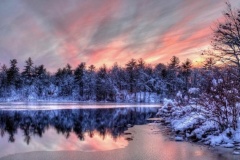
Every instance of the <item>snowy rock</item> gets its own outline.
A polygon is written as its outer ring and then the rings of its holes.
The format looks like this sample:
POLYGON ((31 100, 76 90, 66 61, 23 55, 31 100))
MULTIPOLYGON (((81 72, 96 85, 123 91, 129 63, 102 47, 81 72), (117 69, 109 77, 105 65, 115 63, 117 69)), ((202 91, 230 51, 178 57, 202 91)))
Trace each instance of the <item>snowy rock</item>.
POLYGON ((133 126, 132 124, 127 124, 128 129, 129 128, 133 126))
POLYGON ((209 141, 205 141, 204 143, 205 145, 209 145, 211 143, 209 141))
POLYGON ((178 97, 182 97, 182 94, 179 90, 176 95, 178 97))
POLYGON ((226 143, 228 144, 224 144, 223 147, 228 148, 233 148, 235 146, 231 143, 226 143))
POLYGON ((235 132, 234 137, 234 141, 239 143, 240 141, 240 129, 239 129, 235 132))
POLYGON ((197 94, 199 92, 199 88, 189 88, 188 93, 193 94, 197 94))
POLYGON ((238 148, 235 148, 235 150, 240 150, 240 147, 236 147, 238 148))
POLYGON ((183 141, 183 137, 177 136, 175 137, 175 141, 183 141))
POLYGON ((238 151, 233 151, 233 154, 236 155, 240 155, 240 152, 238 151))
POLYGON ((216 86, 219 84, 217 82, 216 79, 213 79, 212 82, 213 85, 216 86))

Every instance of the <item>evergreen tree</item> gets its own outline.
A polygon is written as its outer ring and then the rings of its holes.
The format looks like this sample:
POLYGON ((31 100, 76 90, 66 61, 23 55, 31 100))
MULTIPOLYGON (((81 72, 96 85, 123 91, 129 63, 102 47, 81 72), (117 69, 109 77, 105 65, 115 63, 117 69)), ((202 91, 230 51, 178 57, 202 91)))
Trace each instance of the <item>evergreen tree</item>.
POLYGON ((180 61, 178 57, 174 56, 170 59, 170 62, 168 66, 170 70, 171 69, 175 70, 179 68, 179 65, 180 61))
POLYGON ((88 70, 86 72, 84 80, 85 81, 84 84, 84 91, 86 92, 84 92, 86 95, 86 99, 89 100, 92 98, 93 99, 95 99, 96 83, 96 74, 95 67, 94 65, 90 65, 88 68, 88 70))
POLYGON ((189 84, 191 80, 190 79, 191 72, 192 70, 191 71, 192 66, 192 62, 188 59, 186 59, 186 61, 182 63, 182 67, 181 65, 182 70, 182 74, 185 81, 185 86, 184 90, 187 92, 189 88, 189 84))
POLYGON ((74 75, 74 80, 75 84, 78 88, 79 90, 79 94, 82 99, 84 95, 84 85, 86 70, 86 65, 83 61, 81 64, 80 63, 76 69, 75 68, 74 75))
POLYGON ((170 59, 170 63, 168 65, 167 76, 166 81, 168 90, 168 94, 170 97, 175 96, 176 93, 180 90, 182 90, 182 85, 183 81, 182 80, 179 76, 180 67, 179 65, 180 61, 178 57, 174 56, 170 59))
POLYGON ((74 78, 72 73, 73 73, 70 65, 68 64, 62 69, 58 69, 57 73, 55 74, 55 78, 54 82, 57 88, 58 89, 56 89, 58 93, 57 94, 58 96, 63 97, 70 97, 72 96, 72 92, 73 88, 74 78))
POLYGON ((33 82, 34 75, 34 71, 33 62, 31 58, 29 57, 27 61, 26 59, 26 66, 25 64, 24 69, 22 73, 22 74, 24 85, 28 85, 28 86, 32 84, 33 82))
POLYGON ((166 89, 166 84, 167 72, 168 74, 167 70, 167 66, 161 63, 160 63, 156 65, 153 72, 154 84, 153 83, 154 89, 154 90, 156 93, 162 95, 160 96, 164 96, 166 95, 167 87, 166 89))
POLYGON ((17 66, 17 60, 15 59, 11 60, 10 61, 10 67, 7 71, 7 85, 10 86, 18 88, 22 87, 21 86, 21 84, 19 72, 19 68, 17 66))
POLYGON ((99 101, 107 100, 112 101, 114 101, 115 95, 114 85, 113 84, 108 75, 106 66, 104 64, 101 68, 100 66, 98 73, 97 71, 96 84, 96 99, 99 101))
POLYGON ((23 84, 22 93, 24 97, 28 97, 28 99, 35 99, 37 98, 35 85, 33 84, 34 82, 34 71, 33 62, 31 58, 30 57, 24 62, 26 62, 26 66, 25 64, 23 71, 21 75, 21 77, 23 84))
POLYGON ((137 74, 136 70, 137 66, 137 63, 135 59, 131 59, 126 65, 126 69, 128 77, 128 83, 130 87, 129 88, 130 93, 132 93, 136 91, 136 80, 137 74))
POLYGON ((34 72, 35 70, 34 76, 35 74, 35 80, 34 84, 36 87, 38 97, 42 97, 43 98, 47 96, 48 94, 47 92, 50 85, 50 76, 47 72, 45 67, 43 66, 45 65, 41 65, 36 67, 35 66, 34 72))
POLYGON ((0 75, 0 97, 4 97, 5 99, 7 92, 7 70, 8 70, 6 65, 4 65, 2 66, 0 72, 1 70, 0 75))

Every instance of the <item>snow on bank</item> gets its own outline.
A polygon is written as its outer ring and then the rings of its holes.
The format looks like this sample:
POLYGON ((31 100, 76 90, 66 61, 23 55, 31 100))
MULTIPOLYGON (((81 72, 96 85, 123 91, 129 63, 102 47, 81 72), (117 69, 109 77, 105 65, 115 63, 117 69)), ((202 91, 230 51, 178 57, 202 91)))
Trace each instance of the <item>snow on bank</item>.
POLYGON ((235 147, 234 143, 235 144, 240 143, 240 119, 238 119, 238 127, 235 131, 231 128, 227 128, 225 131, 221 131, 218 125, 215 121, 207 119, 204 114, 204 110, 201 109, 201 106, 193 105, 182 106, 178 106, 177 103, 172 100, 164 99, 163 107, 160 108, 157 114, 159 116, 163 119, 163 123, 170 126, 176 134, 176 137, 183 136, 185 140, 199 141, 212 146, 216 146, 220 145, 224 147, 229 148, 235 147))
MULTIPOLYGON (((73 102, 77 101, 86 102, 97 102, 95 96, 93 96, 88 99, 86 99, 78 97, 78 98, 70 96, 62 97, 54 96, 50 96, 46 98, 43 98, 39 97, 35 94, 30 94, 29 96, 25 97, 18 94, 14 92, 14 93, 11 94, 14 95, 6 98, 0 98, 0 102, 37 102, 41 101, 50 102, 73 102)), ((156 93, 152 92, 143 92, 129 93, 128 91, 124 90, 116 94, 114 100, 109 101, 111 100, 107 99, 101 102, 108 102, 127 103, 160 103, 161 99, 160 95, 156 93)))

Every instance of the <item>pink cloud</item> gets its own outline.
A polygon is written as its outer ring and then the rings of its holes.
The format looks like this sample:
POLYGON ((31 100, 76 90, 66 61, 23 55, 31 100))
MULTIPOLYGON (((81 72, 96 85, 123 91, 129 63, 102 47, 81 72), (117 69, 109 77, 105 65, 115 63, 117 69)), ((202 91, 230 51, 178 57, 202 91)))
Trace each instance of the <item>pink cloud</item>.
MULTIPOLYGON (((110 67, 115 61, 123 65, 132 58, 143 58, 150 63, 157 63, 169 61, 170 57, 174 55, 178 56, 182 60, 189 58, 195 61, 201 53, 196 53, 209 44, 211 33, 210 27, 216 19, 220 18, 225 7, 223 0, 220 4, 218 0, 207 1, 209 0, 196 1, 186 0, 175 0, 167 2, 163 0, 157 1, 135 0, 126 1, 118 0, 114 1, 110 0, 95 1, 95 0, 86 1, 76 0, 71 0, 67 3, 61 0, 37 1, 24 0, 23 2, 17 1, 11 4, 8 2, 2 4, 0 8, 0 17, 2 20, 2 25, 0 28, 0 58, 1 62, 6 63, 13 58, 17 58, 23 67, 24 60, 29 57, 32 57, 36 64, 44 64, 52 71, 64 66, 68 63, 75 67, 81 62, 85 61, 88 65, 93 64, 100 67, 103 63, 110 67), (12 10, 11 14, 7 13, 8 10, 12 10), (9 56, 5 56, 7 51, 9 56)), ((237 0, 231 0, 231 3, 237 7, 240 5, 237 0)))

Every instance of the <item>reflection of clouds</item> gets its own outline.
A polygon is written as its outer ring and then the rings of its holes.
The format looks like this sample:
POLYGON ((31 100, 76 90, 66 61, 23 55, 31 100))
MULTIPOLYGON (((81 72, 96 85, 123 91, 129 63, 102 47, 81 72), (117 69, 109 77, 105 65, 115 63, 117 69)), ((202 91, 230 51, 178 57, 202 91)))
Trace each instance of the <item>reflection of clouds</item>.
POLYGON ((33 144, 34 146, 38 145, 38 150, 52 151, 71 150, 84 151, 88 152, 95 151, 100 151, 111 150, 126 147, 128 143, 128 142, 123 136, 116 139, 115 139, 110 135, 112 134, 107 133, 104 138, 97 132, 94 132, 93 138, 89 136, 88 133, 84 133, 84 141, 80 141, 76 134, 71 133, 69 137, 67 139, 62 135, 57 134, 55 130, 53 129, 49 129, 42 139, 40 138, 36 140, 33 144))
POLYGON ((31 142, 27 145, 23 140, 22 135, 23 137, 23 133, 19 130, 17 135, 16 136, 16 141, 13 143, 8 143, 7 138, 1 139, 0 152, 0 157, 5 156, 11 154, 28 152, 37 151, 70 151, 68 150, 81 151, 89 152, 96 151, 104 151, 117 149, 126 147, 128 145, 128 141, 122 136, 115 139, 109 134, 107 134, 104 138, 96 132, 95 132, 93 137, 91 138, 86 132, 84 141, 80 141, 78 137, 75 134, 71 133, 69 137, 66 139, 63 135, 59 134, 57 134, 55 130, 51 128, 47 130, 47 131, 42 138, 41 138, 37 136, 32 138, 31 142))
POLYGON ((124 138, 124 131, 128 130, 127 125, 130 124, 134 125, 141 124, 145 124, 147 119, 156 114, 158 108, 137 107, 129 108, 132 105, 118 105, 112 105, 99 104, 98 109, 92 109, 97 105, 87 105, 85 109, 79 109, 79 104, 66 104, 56 105, 32 104, 27 105, 23 103, 17 103, 15 108, 5 104, 5 110, 3 104, 1 104, 0 118, 1 116, 0 126, 1 136, 2 134, 0 149, 0 156, 10 154, 22 152, 39 151, 73 150, 90 151, 96 151, 109 150, 126 147, 129 143, 124 138), (15 140, 10 142, 10 137, 15 140), (6 106, 13 109, 8 110, 6 106), (53 108, 57 108, 54 111, 53 108))
MULTIPOLYGON (((67 1, 61 0, 26 0, 20 1, 16 0, 0 2, 0 17, 1 21, 0 30, 0 58, 2 62, 8 64, 9 58, 17 58, 22 64, 30 55, 37 64, 44 63, 49 68, 53 70, 57 67, 65 66, 66 63, 71 63, 74 67, 81 61, 85 61, 89 64, 101 65, 102 63, 111 64, 116 61, 123 64, 131 58, 138 58, 142 57, 149 62, 159 62, 162 60, 168 60, 173 54, 184 58, 188 57, 192 58, 196 56, 195 52, 209 43, 209 34, 211 31, 209 28, 213 21, 220 17, 221 13, 224 8, 224 2, 219 3, 219 0, 204 0, 200 1, 182 0, 152 0, 148 1, 142 0, 102 0, 98 1, 94 0, 87 1, 79 0, 71 0, 67 1)), ((231 0, 232 4, 238 7, 239 5, 238 0, 231 0)))

